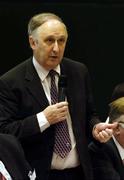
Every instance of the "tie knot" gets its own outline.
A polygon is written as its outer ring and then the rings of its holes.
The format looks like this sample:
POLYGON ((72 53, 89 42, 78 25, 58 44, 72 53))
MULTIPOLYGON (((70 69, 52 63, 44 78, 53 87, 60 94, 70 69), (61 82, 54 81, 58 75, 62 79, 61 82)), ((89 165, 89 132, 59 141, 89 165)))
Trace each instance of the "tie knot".
POLYGON ((49 74, 51 78, 54 77, 55 77, 55 75, 59 74, 54 70, 53 69, 49 71, 49 74))

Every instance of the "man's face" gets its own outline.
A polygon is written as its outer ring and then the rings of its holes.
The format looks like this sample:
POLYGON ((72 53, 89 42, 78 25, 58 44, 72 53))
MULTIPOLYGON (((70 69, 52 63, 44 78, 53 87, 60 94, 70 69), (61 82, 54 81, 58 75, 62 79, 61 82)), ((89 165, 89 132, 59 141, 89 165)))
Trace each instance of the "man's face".
POLYGON ((66 44, 67 38, 67 32, 66 28, 63 23, 62 23, 57 20, 51 19, 40 26, 36 31, 34 36, 32 37, 31 35, 29 38, 30 45, 33 50, 34 56, 39 63, 40 64, 46 69, 49 70, 55 68, 61 61, 62 60, 66 44))
POLYGON ((122 147, 124 148, 124 127, 123 127, 120 125, 119 129, 120 127, 120 133, 118 137, 119 142, 122 147))
POLYGON ((122 147, 124 148, 124 115, 122 115, 118 118, 117 122, 118 120, 118 126, 115 130, 114 135, 117 140, 122 147))

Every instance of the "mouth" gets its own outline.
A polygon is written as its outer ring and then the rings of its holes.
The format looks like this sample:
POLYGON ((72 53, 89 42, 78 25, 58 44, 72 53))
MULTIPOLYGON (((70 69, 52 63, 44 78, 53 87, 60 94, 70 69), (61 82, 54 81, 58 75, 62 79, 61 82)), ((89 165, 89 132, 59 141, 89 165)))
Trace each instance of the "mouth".
POLYGON ((58 56, 50 56, 50 58, 55 60, 59 58, 58 56))

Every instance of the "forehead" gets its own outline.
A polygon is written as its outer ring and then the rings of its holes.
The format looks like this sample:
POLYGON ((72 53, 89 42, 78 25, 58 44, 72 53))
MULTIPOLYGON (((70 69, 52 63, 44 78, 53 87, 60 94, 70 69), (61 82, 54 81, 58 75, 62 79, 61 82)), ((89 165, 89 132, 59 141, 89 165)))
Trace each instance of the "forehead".
POLYGON ((64 24, 61 22, 57 20, 53 19, 50 20, 41 25, 37 30, 38 34, 41 34, 45 36, 52 35, 66 36, 67 38, 67 30, 64 24))

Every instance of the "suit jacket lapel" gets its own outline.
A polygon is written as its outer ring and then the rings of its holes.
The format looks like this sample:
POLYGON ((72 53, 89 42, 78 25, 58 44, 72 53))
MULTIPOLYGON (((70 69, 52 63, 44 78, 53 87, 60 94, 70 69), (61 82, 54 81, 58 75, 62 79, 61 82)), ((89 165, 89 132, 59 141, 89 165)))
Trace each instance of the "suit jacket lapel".
POLYGON ((109 141, 110 145, 114 152, 115 155, 116 153, 116 156, 118 164, 115 164, 115 165, 117 168, 122 177, 124 178, 124 166, 121 158, 118 150, 115 144, 113 139, 109 141))
POLYGON ((45 107, 49 104, 47 98, 43 89, 43 87, 41 83, 40 79, 33 65, 32 61, 28 61, 27 68, 25 69, 27 69, 25 78, 26 82, 27 89, 29 90, 29 94, 30 92, 35 98, 40 105, 40 106, 45 107))

